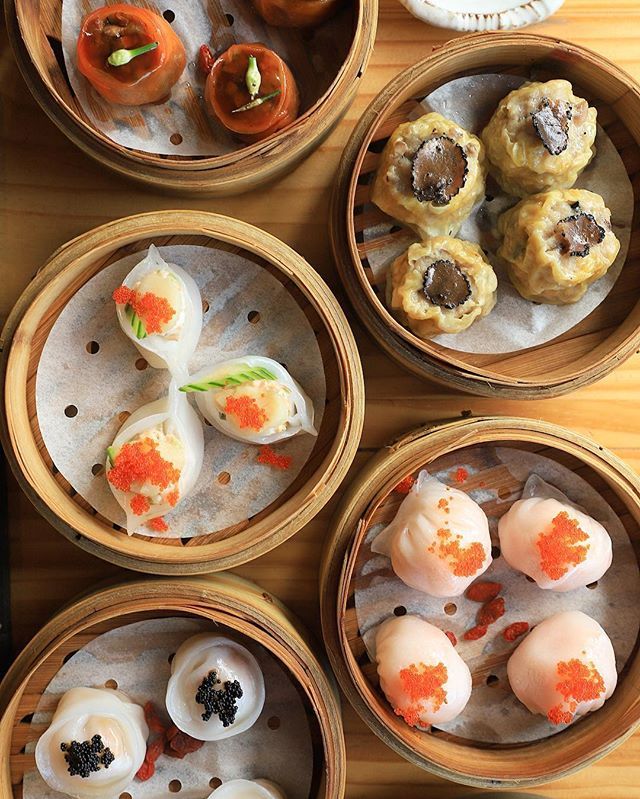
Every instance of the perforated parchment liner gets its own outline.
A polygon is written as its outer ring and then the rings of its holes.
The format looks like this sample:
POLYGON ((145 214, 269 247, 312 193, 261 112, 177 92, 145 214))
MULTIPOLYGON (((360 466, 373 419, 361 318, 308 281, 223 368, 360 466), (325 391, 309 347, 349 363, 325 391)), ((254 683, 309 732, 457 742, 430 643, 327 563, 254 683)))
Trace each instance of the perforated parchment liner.
MULTIPOLYGON (((191 799, 206 799, 213 789, 210 785, 211 780, 251 779, 268 778, 282 787, 288 799, 306 799, 309 794, 313 769, 312 741, 304 703, 290 676, 276 658, 263 647, 234 632, 209 622, 183 618, 144 620, 118 628, 95 638, 67 661, 47 686, 32 720, 33 725, 48 724, 63 693, 77 686, 103 688, 106 683, 121 690, 141 705, 150 700, 156 704, 168 725, 164 701, 170 670, 169 658, 187 638, 203 631, 227 635, 248 648, 256 657, 264 674, 266 694, 265 708, 254 726, 245 732, 221 741, 205 743, 203 747, 182 760, 161 756, 156 765, 156 775, 146 782, 135 780, 126 792, 134 799, 171 799, 177 793, 169 788, 169 783, 179 780, 179 795, 191 799)), ((25 773, 23 799, 64 799, 65 795, 50 789, 35 769, 25 773)), ((27 751, 33 751, 36 744, 29 744, 27 751)))
MULTIPOLYGON (((109 489, 103 470, 95 476, 92 470, 104 464, 106 450, 122 423, 120 413, 131 412, 165 394, 169 384, 168 371, 137 367, 146 363, 120 329, 111 295, 126 275, 144 256, 145 251, 125 257, 99 272, 72 297, 56 321, 43 348, 36 379, 37 416, 44 443, 58 471, 91 506, 112 522, 124 526, 125 516, 109 489), (87 351, 91 341, 100 345, 97 354, 87 351), (70 407, 78 410, 75 416, 66 416, 70 407)), ((158 248, 163 258, 185 268, 194 278, 207 305, 199 347, 189 365, 191 374, 211 363, 248 354, 266 355, 284 364, 314 402, 316 429, 320 429, 326 394, 323 360, 311 324, 290 292, 265 269, 241 255, 198 246, 176 245, 158 248)), ((303 433, 272 446, 276 452, 292 456, 291 468, 282 471, 256 462, 258 446, 237 442, 205 424, 205 458, 200 478, 192 494, 165 517, 170 529, 161 536, 187 538, 221 530, 254 516, 275 501, 293 482, 315 447, 316 437, 303 433)), ((159 536, 150 530, 144 534, 159 536)))
POLYGON ((103 100, 76 67, 76 45, 83 18, 90 12, 105 5, 104 0, 62 0, 62 44, 66 69, 74 92, 90 122, 118 145, 149 153, 185 156, 216 156, 236 150, 241 145, 213 118, 208 115, 202 98, 205 80, 197 67, 197 57, 200 45, 209 44, 217 56, 234 43, 260 42, 274 50, 288 63, 302 91, 302 110, 306 109, 329 88, 350 47, 353 36, 351 12, 347 10, 310 32, 273 28, 264 24, 248 0, 127 0, 128 4, 150 8, 172 20, 171 25, 185 46, 188 64, 166 103, 134 107, 115 105, 103 100), (304 86, 314 86, 314 96, 305 96, 304 86))
MULTIPOLYGON (((501 213, 516 204, 518 199, 503 192, 492 178, 487 181, 487 197, 476 207, 455 237, 480 243, 487 252, 498 278, 498 296, 496 305, 489 315, 475 322, 463 333, 436 335, 432 340, 451 349, 473 353, 506 353, 542 344, 568 331, 589 315, 608 295, 620 274, 627 256, 634 208, 633 189, 621 158, 606 132, 598 125, 595 157, 577 179, 575 186, 601 195, 611 212, 612 227, 621 244, 618 256, 606 275, 589 287, 584 297, 576 303, 562 306, 535 304, 524 299, 511 284, 505 265, 499 262, 495 253, 498 244, 495 234, 497 219, 501 213)), ((435 110, 478 136, 502 98, 526 81, 521 76, 485 74, 460 78, 444 84, 425 98, 411 117, 415 118, 435 110)), ((367 261, 372 270, 382 301, 387 271, 393 261, 419 238, 406 228, 406 236, 398 237, 388 246, 367 251, 367 261)), ((389 217, 387 222, 366 229, 363 233, 365 243, 389 234, 396 222, 389 217)), ((364 212, 376 212, 375 206, 367 204, 364 212)))
MULTIPOLYGON (((550 725, 544 717, 531 714, 509 689, 505 662, 518 643, 507 643, 500 634, 513 621, 527 621, 532 626, 552 615, 565 610, 580 610, 598 621, 612 640, 619 672, 623 669, 634 647, 639 631, 640 575, 632 545, 620 520, 610 506, 593 487, 578 475, 551 459, 522 450, 479 446, 443 456, 427 466, 429 472, 445 483, 465 491, 482 506, 489 519, 492 543, 498 545, 497 521, 520 496, 526 481, 535 474, 603 524, 611 536, 613 544, 613 563, 596 587, 561 593, 540 589, 523 574, 510 569, 501 555, 496 558, 479 580, 494 580, 502 584, 506 607, 506 615, 489 628, 487 635, 476 641, 465 641, 462 634, 476 624, 475 618, 480 605, 463 596, 449 599, 434 598, 406 586, 393 573, 389 559, 371 552, 371 542, 386 525, 373 524, 359 553, 355 576, 355 597, 359 629, 372 661, 375 653, 375 628, 397 608, 422 617, 444 631, 452 631, 458 639, 457 650, 471 670, 474 680, 472 696, 463 713, 456 720, 438 727, 462 738, 489 743, 509 744, 536 740, 555 734, 564 728, 550 725), (457 467, 465 467, 470 477, 462 484, 455 481, 457 467)), ((390 521, 403 498, 400 494, 394 494, 384 518, 390 521)))

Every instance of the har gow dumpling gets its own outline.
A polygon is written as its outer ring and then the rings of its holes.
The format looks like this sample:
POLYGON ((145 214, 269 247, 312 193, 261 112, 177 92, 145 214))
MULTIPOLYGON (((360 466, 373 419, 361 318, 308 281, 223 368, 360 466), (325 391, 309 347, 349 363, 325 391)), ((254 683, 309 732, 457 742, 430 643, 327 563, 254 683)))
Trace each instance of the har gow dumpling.
POLYGON ((106 476, 114 496, 127 515, 127 533, 148 532, 142 529, 143 525, 168 513, 193 490, 201 471, 204 453, 204 436, 200 420, 186 398, 172 382, 167 396, 141 407, 127 419, 107 451, 106 476))
POLYGON ((284 794, 280 788, 272 782, 265 780, 258 780, 234 779, 224 783, 211 793, 208 799, 286 799, 284 794))
POLYGON ((376 634, 376 660, 381 689, 397 715, 401 716, 407 724, 420 728, 453 720, 463 711, 471 695, 472 685, 470 670, 457 652, 445 633, 417 616, 407 615, 389 619, 380 626, 376 634))
POLYGON ((118 320, 123 331, 153 368, 165 368, 176 374, 186 374, 188 362, 197 347, 202 327, 202 303, 199 289, 191 276, 179 266, 166 263, 155 246, 151 244, 147 255, 125 278, 123 284, 114 291, 113 298, 116 303, 118 320))
POLYGON ((171 719, 178 729, 199 740, 208 741, 220 740, 248 730, 256 722, 262 711, 265 699, 265 690, 263 674, 255 657, 242 645, 224 636, 205 633, 188 638, 177 651, 171 665, 171 674, 166 691, 166 707, 171 719))
POLYGON ((593 518, 571 506, 552 498, 532 497, 516 501, 501 518, 498 525, 501 553, 510 566, 534 579, 540 588, 561 592, 570 591, 590 584, 601 578, 612 563, 612 542, 607 530, 593 518))
POLYGON ((472 582, 488 568, 492 560, 490 535, 487 517, 479 505, 466 493, 446 485, 422 470, 413 487, 402 503, 393 521, 373 542, 372 550, 390 557, 394 572, 406 585, 433 596, 452 597, 461 595, 472 582))
POLYGON ((314 408, 311 400, 283 366, 276 361, 262 356, 248 356, 226 361, 204 369, 190 378, 190 382, 180 387, 181 391, 195 393, 197 406, 204 417, 219 431, 237 440, 258 444, 268 444, 289 438, 301 432, 317 435, 314 425, 314 408))
POLYGON ((605 631, 596 621, 580 611, 567 611, 549 617, 536 626, 512 654, 507 664, 508 680, 516 696, 531 712, 546 716, 552 724, 568 724, 578 717, 599 709, 614 692, 617 682, 615 655, 611 642, 605 631))
POLYGON ((77 799, 109 798, 117 797, 132 783, 145 758, 147 740, 149 732, 142 708, 129 700, 126 695, 118 691, 80 687, 69 690, 60 700, 50 725, 37 742, 35 756, 37 768, 45 782, 54 790, 77 799))

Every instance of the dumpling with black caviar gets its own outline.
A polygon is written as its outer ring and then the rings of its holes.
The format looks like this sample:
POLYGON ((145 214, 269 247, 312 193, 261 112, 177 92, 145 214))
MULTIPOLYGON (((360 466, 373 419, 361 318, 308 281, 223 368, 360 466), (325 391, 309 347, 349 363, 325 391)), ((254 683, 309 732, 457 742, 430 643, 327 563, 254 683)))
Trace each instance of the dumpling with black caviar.
POLYGON ((565 80, 556 79, 546 82, 528 83, 508 94, 501 102, 481 135, 492 173, 506 192, 521 197, 550 189, 570 188, 595 154, 596 123, 597 111, 585 100, 574 95, 571 83, 565 80))
POLYGON ((383 151, 376 175, 371 200, 384 212, 415 230, 421 238, 444 235, 455 235, 476 204, 485 195, 485 179, 484 148, 481 141, 452 121, 432 111, 416 120, 403 123, 392 134, 383 151))
POLYGON ((600 195, 581 189, 569 189, 545 192, 528 197, 503 214, 498 221, 498 228, 503 238, 497 254, 506 262, 512 283, 523 297, 534 302, 562 305, 576 302, 582 298, 590 285, 606 274, 618 255, 620 243, 612 229, 610 212, 600 195))
POLYGON ((475 321, 489 314, 495 305, 497 296, 497 278, 493 268, 478 244, 446 236, 438 236, 412 245, 392 263, 387 279, 387 299, 389 308, 401 323, 423 339, 442 333, 457 333, 466 329, 475 321))

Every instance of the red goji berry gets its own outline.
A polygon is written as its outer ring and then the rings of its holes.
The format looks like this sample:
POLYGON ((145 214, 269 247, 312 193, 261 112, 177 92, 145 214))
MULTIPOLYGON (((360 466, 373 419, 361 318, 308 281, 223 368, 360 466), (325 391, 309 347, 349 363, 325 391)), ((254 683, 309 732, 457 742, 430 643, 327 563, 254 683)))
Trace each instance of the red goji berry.
POLYGON ((160 717, 156 707, 153 702, 149 701, 144 705, 144 713, 147 724, 152 731, 162 735, 165 733, 166 728, 160 717))
POLYGON ((198 750, 202 747, 204 742, 194 738, 182 732, 178 731, 171 739, 167 741, 165 748, 165 754, 174 757, 182 758, 189 754, 198 750))
POLYGON ((487 626, 481 625, 477 625, 464 633, 464 640, 476 640, 482 638, 487 632, 487 626))
POLYGON ((466 591, 466 597, 472 601, 485 603, 497 597, 502 589, 501 583, 484 581, 472 584, 466 591))
POLYGON ((457 639, 455 635, 452 631, 445 631, 445 634, 455 648, 456 644, 457 646, 457 639))
POLYGON ((503 597, 496 597, 485 604, 479 611, 477 615, 477 623, 482 626, 487 626, 493 623, 505 614, 505 602, 503 597))
POLYGON ((154 775, 155 771, 155 763, 145 760, 141 766, 136 774, 136 778, 141 781, 146 781, 154 775))
POLYGON ((526 622, 515 622, 506 627, 502 634, 505 640, 511 642, 515 641, 515 640, 529 631, 529 624, 526 622))
POLYGON ((463 467, 458 467, 454 474, 454 478, 457 484, 461 484, 465 482, 469 477, 469 473, 467 469, 463 467))
POLYGON ((200 46, 198 56, 198 67, 204 76, 208 76, 213 66, 215 59, 211 50, 208 45, 204 44, 200 46))
POLYGON ((402 479, 394 488, 394 491, 401 494, 409 494, 412 488, 415 483, 415 479, 411 474, 402 479))

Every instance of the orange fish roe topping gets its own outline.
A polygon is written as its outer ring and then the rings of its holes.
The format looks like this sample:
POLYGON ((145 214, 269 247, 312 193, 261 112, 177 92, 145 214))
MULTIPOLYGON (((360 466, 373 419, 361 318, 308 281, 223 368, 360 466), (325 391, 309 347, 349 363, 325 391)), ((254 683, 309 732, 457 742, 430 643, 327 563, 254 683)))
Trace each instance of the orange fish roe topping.
POLYGON ((263 409, 259 407, 254 398, 246 396, 236 396, 230 395, 226 400, 224 408, 225 413, 236 417, 240 429, 250 428, 256 431, 260 431, 267 419, 267 415, 263 409))
POLYGON ((140 293, 123 285, 113 292, 112 298, 118 304, 129 305, 144 323, 147 334, 161 333, 164 326, 169 323, 175 314, 175 310, 170 304, 166 298, 157 296, 151 292, 140 293))
POLYGON ((174 489, 166 495, 166 501, 171 507, 175 507, 179 499, 179 493, 178 489, 174 489))
POLYGON ((409 494, 412 488, 415 483, 415 479, 411 474, 402 479, 394 488, 394 491, 401 494, 409 494))
POLYGON ((283 455, 276 453, 269 445, 264 445, 260 448, 257 460, 259 463, 271 466, 274 468, 282 470, 286 470, 290 468, 292 460, 291 456, 283 455))
POLYGON ((113 466, 107 473, 107 478, 114 487, 122 491, 131 491, 134 484, 148 483, 162 490, 177 482, 180 476, 180 471, 174 467, 170 462, 162 458, 158 451, 156 442, 149 438, 139 441, 124 444, 115 457, 113 466))
POLYGON ((465 482, 469 477, 469 473, 467 469, 463 467, 458 467, 454 475, 454 480, 455 478, 456 483, 461 484, 465 482))
POLYGON ((553 580, 558 580, 568 572, 570 566, 575 566, 584 561, 586 558, 589 545, 583 546, 579 542, 588 540, 589 536, 580 528, 577 520, 570 518, 566 511, 562 511, 552 520, 550 530, 539 534, 536 545, 540 554, 540 568, 553 580))
POLYGON ((568 723, 572 721, 578 703, 598 699, 605 690, 604 680, 593 664, 587 664, 575 658, 568 661, 560 661, 557 665, 557 673, 561 680, 554 687, 563 697, 563 702, 551 708, 546 716, 554 724, 568 723))
POLYGON ((418 705, 413 705, 406 708, 395 708, 394 710, 395 714, 403 718, 406 723, 411 726, 416 726, 420 723, 421 707, 418 705))
POLYGON ((446 700, 446 692, 443 687, 448 678, 448 672, 444 663, 440 662, 436 665, 427 665, 422 662, 418 664, 412 664, 398 672, 402 689, 407 695, 412 706, 431 700, 433 712, 437 712, 446 700))
POLYGON ((438 503, 438 508, 446 513, 450 513, 449 501, 445 498, 441 498, 438 503))
POLYGON ((159 532, 165 532, 169 530, 169 526, 166 522, 163 517, 157 517, 149 521, 149 527, 153 530, 159 532))
POLYGON ((140 516, 147 512, 150 508, 150 502, 148 498, 140 494, 135 494, 132 498, 130 502, 130 507, 134 514, 140 516))
POLYGON ((427 551, 438 555, 442 560, 451 559, 451 570, 455 576, 473 576, 482 566, 486 556, 484 547, 478 542, 474 542, 466 547, 460 546, 461 535, 457 535, 454 539, 450 530, 440 528, 436 534, 439 540, 428 547, 427 551))

